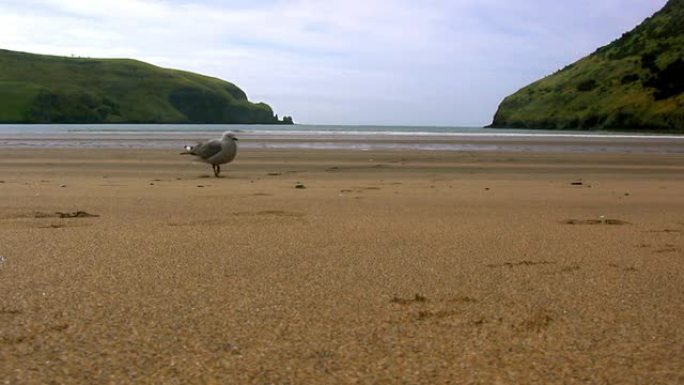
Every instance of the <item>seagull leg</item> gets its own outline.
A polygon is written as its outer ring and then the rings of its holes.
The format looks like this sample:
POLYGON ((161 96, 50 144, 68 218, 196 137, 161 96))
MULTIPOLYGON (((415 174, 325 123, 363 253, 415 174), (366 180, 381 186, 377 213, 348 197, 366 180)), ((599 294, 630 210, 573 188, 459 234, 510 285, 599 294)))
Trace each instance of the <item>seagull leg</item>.
POLYGON ((217 165, 213 164, 212 165, 212 169, 215 176, 217 176, 217 165))
POLYGON ((220 165, 216 165, 216 171, 215 176, 218 177, 220 173, 220 165))

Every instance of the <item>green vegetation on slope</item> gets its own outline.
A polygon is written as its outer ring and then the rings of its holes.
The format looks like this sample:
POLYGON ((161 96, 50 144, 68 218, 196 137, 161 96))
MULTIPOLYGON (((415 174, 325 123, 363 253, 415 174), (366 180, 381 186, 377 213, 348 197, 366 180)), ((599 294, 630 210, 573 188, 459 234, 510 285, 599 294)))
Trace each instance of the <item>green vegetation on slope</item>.
POLYGON ((0 50, 0 123, 188 123, 265 124, 292 123, 291 117, 285 117, 281 122, 266 103, 251 103, 244 92, 233 84, 219 79, 188 72, 157 67, 143 62, 125 59, 91 59, 50 56, 0 50))
POLYGON ((529 128, 536 129, 561 129, 648 130, 668 132, 684 132, 684 0, 670 0, 664 8, 619 39, 559 71, 522 89, 502 101, 491 127, 529 128))

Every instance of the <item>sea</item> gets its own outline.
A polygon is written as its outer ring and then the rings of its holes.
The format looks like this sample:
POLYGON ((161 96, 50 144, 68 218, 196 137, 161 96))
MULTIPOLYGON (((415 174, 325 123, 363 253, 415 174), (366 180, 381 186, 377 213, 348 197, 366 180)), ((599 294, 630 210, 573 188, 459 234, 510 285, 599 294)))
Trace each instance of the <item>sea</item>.
POLYGON ((181 149, 186 145, 221 136, 222 132, 231 131, 238 137, 240 147, 250 149, 264 149, 293 150, 302 149, 327 150, 373 151, 390 150, 438 151, 547 152, 598 153, 665 153, 684 154, 684 135, 629 132, 604 132, 502 129, 493 129, 473 127, 417 126, 365 126, 300 124, 292 125, 212 125, 192 124, 77 124, 22 125, 6 124, 0 126, 0 148, 126 148, 181 149))

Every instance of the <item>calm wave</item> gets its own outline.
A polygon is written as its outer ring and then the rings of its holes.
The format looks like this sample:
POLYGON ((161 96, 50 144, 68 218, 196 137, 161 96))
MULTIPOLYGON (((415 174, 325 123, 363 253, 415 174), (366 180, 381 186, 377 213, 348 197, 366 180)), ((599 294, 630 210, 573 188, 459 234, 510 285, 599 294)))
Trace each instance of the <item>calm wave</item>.
POLYGON ((29 147, 45 148, 50 147, 67 148, 80 147, 103 148, 179 148, 188 143, 218 136, 221 131, 232 131, 238 134, 242 148, 284 149, 357 150, 361 151, 384 150, 465 151, 581 152, 684 153, 684 135, 673 135, 638 133, 566 131, 506 130, 471 127, 303 125, 274 126, 270 125, 118 125, 57 125, 0 125, 0 147, 8 148, 29 147))

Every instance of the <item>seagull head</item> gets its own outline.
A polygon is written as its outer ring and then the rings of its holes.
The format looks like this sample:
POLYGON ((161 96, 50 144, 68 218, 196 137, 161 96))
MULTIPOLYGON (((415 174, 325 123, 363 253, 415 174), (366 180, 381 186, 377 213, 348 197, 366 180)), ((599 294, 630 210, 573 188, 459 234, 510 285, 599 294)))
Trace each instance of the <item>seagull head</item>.
POLYGON ((234 135, 232 132, 225 132, 222 137, 222 140, 225 141, 229 140, 238 141, 238 140, 234 135))

